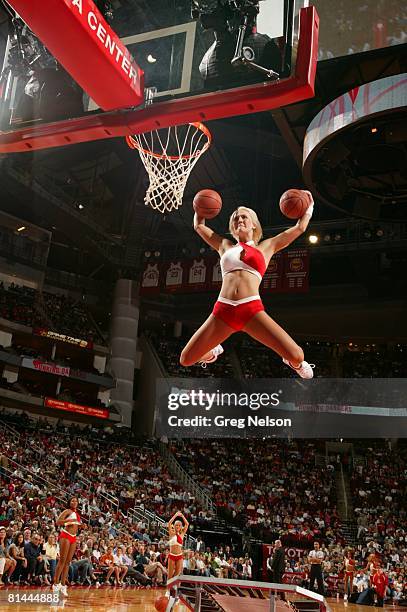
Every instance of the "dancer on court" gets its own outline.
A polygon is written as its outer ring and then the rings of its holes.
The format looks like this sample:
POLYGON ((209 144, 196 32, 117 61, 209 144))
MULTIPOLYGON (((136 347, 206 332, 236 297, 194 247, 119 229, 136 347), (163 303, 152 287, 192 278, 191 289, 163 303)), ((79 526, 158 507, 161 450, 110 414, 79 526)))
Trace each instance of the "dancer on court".
POLYGON ((170 519, 168 526, 170 551, 168 557, 168 580, 182 573, 183 565, 183 542, 189 526, 188 522, 184 515, 179 511, 170 519), (182 522, 176 519, 181 518, 182 522))
POLYGON ((259 295, 259 286, 272 256, 289 245, 306 231, 312 215, 314 204, 312 194, 308 192, 310 204, 304 215, 297 221, 296 225, 273 237, 262 241, 262 230, 256 211, 244 206, 237 208, 230 217, 229 228, 230 232, 237 243, 222 237, 206 226, 204 218, 195 213, 194 220, 194 229, 204 241, 219 253, 223 281, 221 291, 212 313, 191 338, 181 353, 180 362, 182 366, 190 366, 198 362, 204 365, 213 362, 223 351, 221 343, 236 331, 243 331, 280 355, 284 363, 293 368, 301 378, 313 378, 313 367, 304 358, 303 349, 266 313, 259 295))
POLYGON ((53 586, 54 593, 59 590, 66 598, 68 595, 66 584, 69 567, 77 545, 76 544, 78 529, 84 526, 80 517, 77 511, 78 503, 78 499, 74 497, 69 500, 69 508, 63 511, 57 519, 56 524, 62 526, 59 537, 60 556, 55 571, 53 586))
POLYGON ((347 601, 350 594, 352 594, 353 588, 353 582, 355 570, 355 562, 352 551, 347 551, 345 555, 344 562, 344 601, 347 601))

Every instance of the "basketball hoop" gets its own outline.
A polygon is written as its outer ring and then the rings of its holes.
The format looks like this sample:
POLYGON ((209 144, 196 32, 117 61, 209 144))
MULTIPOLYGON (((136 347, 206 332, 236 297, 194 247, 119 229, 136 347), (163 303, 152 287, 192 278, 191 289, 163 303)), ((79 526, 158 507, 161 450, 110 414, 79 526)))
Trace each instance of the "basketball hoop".
POLYGON ((128 146, 137 150, 149 176, 149 185, 144 199, 145 203, 161 213, 170 212, 179 208, 182 204, 183 194, 189 175, 200 157, 210 146, 212 139, 212 135, 206 126, 201 123, 191 123, 186 125, 172 126, 168 128, 126 137, 128 146))

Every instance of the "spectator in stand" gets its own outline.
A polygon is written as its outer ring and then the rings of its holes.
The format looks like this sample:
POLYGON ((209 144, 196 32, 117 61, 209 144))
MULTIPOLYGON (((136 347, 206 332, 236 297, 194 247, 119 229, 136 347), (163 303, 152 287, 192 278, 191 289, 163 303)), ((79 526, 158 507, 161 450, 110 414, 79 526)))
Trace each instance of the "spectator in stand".
POLYGON ((119 569, 118 576, 118 583, 121 587, 123 585, 123 581, 125 577, 128 572, 128 568, 124 560, 123 555, 123 548, 120 546, 118 546, 114 555, 113 553, 113 558, 114 566, 119 569))
POLYGON ((113 573, 115 574, 115 584, 118 585, 119 581, 119 568, 114 565, 113 547, 109 546, 106 552, 100 558, 100 567, 107 571, 106 579, 105 580, 105 584, 109 584, 109 580, 113 573))
POLYGON ((53 581, 58 558, 59 558, 59 546, 56 541, 56 538, 55 534, 49 534, 47 541, 43 546, 44 553, 44 557, 45 561, 48 566, 51 579, 53 581))
POLYGON ((133 555, 134 551, 133 546, 129 546, 126 551, 123 555, 123 561, 127 568, 127 576, 130 580, 133 579, 138 583, 144 586, 152 586, 152 580, 144 572, 137 571, 135 568, 135 561, 133 555))
POLYGON ((251 563, 247 560, 249 559, 244 559, 242 567, 242 578, 245 579, 250 580, 252 577, 252 570, 251 563))
POLYGON ((70 569, 72 573, 73 581, 77 580, 82 586, 86 583, 91 586, 93 580, 93 583, 98 584, 97 578, 94 573, 94 569, 93 565, 91 561, 91 551, 87 548, 82 554, 80 559, 74 560, 70 565, 70 569))
POLYGON ((205 561, 205 557, 203 553, 197 553, 196 561, 197 571, 197 575, 202 576, 209 576, 210 574, 207 570, 206 564, 205 561))
POLYGON ((11 576, 11 580, 18 583, 24 579, 26 574, 27 564, 27 560, 24 554, 24 537, 21 532, 17 532, 14 537, 13 541, 8 550, 9 556, 16 561, 16 566, 12 575, 11 576))
POLYGON ((136 569, 141 573, 145 573, 148 577, 152 579, 153 585, 158 586, 164 585, 165 579, 167 572, 166 568, 159 562, 152 562, 146 554, 146 548, 144 543, 139 543, 139 553, 135 559, 136 565, 136 569))
POLYGON ((0 587, 4 584, 3 580, 8 581, 15 569, 17 564, 15 559, 11 558, 7 551, 6 540, 6 528, 2 526, 0 528, 0 587))
POLYGON ((32 584, 41 584, 50 585, 49 581, 45 577, 45 564, 42 552, 41 538, 39 534, 34 532, 31 537, 31 541, 24 545, 24 553, 27 560, 27 580, 32 584))
POLYGON ((192 547, 193 550, 199 552, 204 552, 206 548, 204 541, 203 542, 201 535, 197 536, 196 541, 193 542, 192 547))

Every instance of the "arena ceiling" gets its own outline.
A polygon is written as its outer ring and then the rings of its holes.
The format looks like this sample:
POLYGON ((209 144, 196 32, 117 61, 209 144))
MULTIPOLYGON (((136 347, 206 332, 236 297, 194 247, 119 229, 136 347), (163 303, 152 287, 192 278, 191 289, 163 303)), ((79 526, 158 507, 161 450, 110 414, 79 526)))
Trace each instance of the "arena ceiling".
MULTIPOLYGON (((36 152, 4 156, 0 161, 0 176, 2 184, 0 207, 4 211, 53 231, 54 248, 51 256, 57 265, 71 266, 88 274, 102 262, 104 269, 137 268, 146 245, 150 248, 180 248, 196 241, 191 228, 192 218, 191 197, 201 188, 214 188, 222 193, 226 208, 214 224, 219 231, 225 227, 229 211, 238 203, 247 203, 257 210, 266 227, 278 226, 284 223, 277 205, 279 195, 290 186, 303 186, 301 170, 303 141, 307 127, 314 116, 331 100, 358 85, 385 76, 407 71, 407 44, 318 62, 315 99, 270 112, 216 121, 210 124, 215 143, 200 161, 188 183, 183 206, 179 211, 163 216, 145 207, 143 200, 147 184, 147 176, 137 154, 129 149, 123 140, 116 139, 36 152)), ((139 3, 136 15, 133 0, 121 0, 114 3, 134 18, 154 21, 154 6, 149 2, 139 3)), ((315 221, 327 221, 346 217, 324 203, 316 207, 315 221)), ((0 9, 0 27, 4 37, 7 15, 0 9)), ((400 219, 407 220, 405 208, 400 219)))

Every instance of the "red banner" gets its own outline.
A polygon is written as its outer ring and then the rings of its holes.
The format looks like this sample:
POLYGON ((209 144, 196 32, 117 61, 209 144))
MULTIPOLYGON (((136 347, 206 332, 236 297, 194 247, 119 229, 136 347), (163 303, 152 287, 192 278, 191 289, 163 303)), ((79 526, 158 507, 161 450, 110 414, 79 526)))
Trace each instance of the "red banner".
POLYGON ((283 288, 283 283, 284 265, 283 256, 281 252, 280 252, 273 256, 270 262, 263 279, 263 282, 260 288, 261 292, 265 291, 269 292, 270 291, 274 293, 277 292, 281 292, 283 288))
POLYGON ((328 575, 326 578, 327 585, 330 592, 334 592, 334 593, 338 592, 338 586, 341 581, 342 583, 342 579, 340 579, 338 575, 328 575))
POLYGON ((70 377, 70 367, 58 365, 59 364, 45 362, 38 359, 23 357, 22 359, 21 366, 26 368, 33 369, 46 373, 53 374, 59 376, 63 376, 70 377))
POLYGON ((45 397, 44 402, 44 406, 54 409, 90 416, 106 419, 109 417, 109 411, 105 409, 81 405, 73 403, 50 398, 45 397))
POLYGON ((284 266, 283 289, 284 292, 305 292, 309 290, 309 254, 307 249, 298 249, 294 250, 291 250, 284 253, 284 266))
MULTIPOLYGON (((269 580, 267 569, 267 559, 273 555, 274 546, 271 544, 262 544, 262 558, 263 580, 269 580)), ((286 560, 293 560, 298 561, 307 554, 307 551, 300 548, 288 547, 284 548, 286 560)), ((288 572, 283 575, 283 582, 291 584, 301 584, 302 580, 304 577, 301 573, 297 572, 288 572), (301 582, 295 582, 298 578, 301 582), (287 580, 284 578, 287 577, 287 580)))

